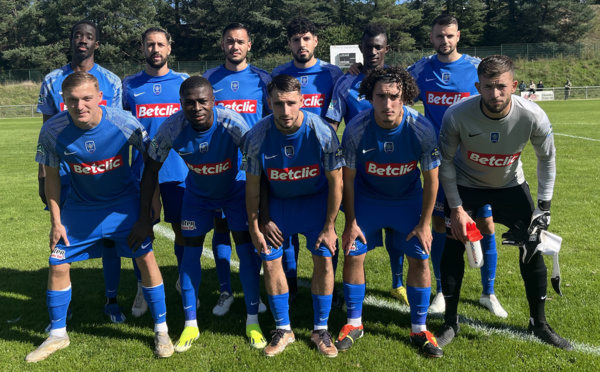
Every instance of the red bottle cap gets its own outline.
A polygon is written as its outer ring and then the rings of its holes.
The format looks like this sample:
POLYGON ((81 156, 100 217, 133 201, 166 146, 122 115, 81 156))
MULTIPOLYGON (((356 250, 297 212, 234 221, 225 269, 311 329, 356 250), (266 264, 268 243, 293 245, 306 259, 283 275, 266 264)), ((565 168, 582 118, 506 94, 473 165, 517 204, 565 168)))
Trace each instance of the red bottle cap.
POLYGON ((483 237, 480 232, 477 228, 475 223, 473 222, 471 223, 467 223, 467 237, 469 241, 474 242, 480 241, 483 237))

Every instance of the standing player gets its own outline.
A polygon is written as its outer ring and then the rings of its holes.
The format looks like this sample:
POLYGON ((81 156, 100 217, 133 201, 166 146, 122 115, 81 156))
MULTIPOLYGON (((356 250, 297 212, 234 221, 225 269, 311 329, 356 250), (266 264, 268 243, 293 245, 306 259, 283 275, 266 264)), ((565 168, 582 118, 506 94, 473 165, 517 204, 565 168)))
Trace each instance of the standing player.
MULTIPOLYGON (((153 27, 146 30, 142 35, 142 52, 146 61, 145 69, 137 74, 126 77, 123 82, 123 107, 131 112, 144 126, 150 137, 154 138, 160 126, 165 119, 180 110, 179 96, 178 92, 181 84, 189 75, 174 72, 168 68, 167 59, 171 51, 171 37, 169 33, 161 28, 153 27)), ((188 172, 187 166, 179 156, 173 153, 159 174, 159 185, 164 213, 165 221, 170 223, 175 235, 174 250, 179 268, 181 265, 184 243, 181 231, 181 211, 185 186, 184 182, 188 172)), ((141 273, 133 260, 135 274, 138 280, 138 290, 132 308, 132 313, 136 318, 147 312, 148 306, 144 299, 141 286, 141 273)), ((134 151, 134 168, 140 176, 143 165, 143 157, 138 153, 134 151)))
MULTIPOLYGON (((301 85, 303 110, 314 113, 329 121, 336 132, 338 123, 326 118, 326 113, 331 101, 333 89, 338 78, 343 75, 340 68, 316 58, 313 53, 318 44, 315 24, 307 18, 300 17, 291 21, 287 28, 288 45, 293 56, 293 60, 274 69, 272 73, 273 77, 284 74, 297 78, 301 85)), ((297 235, 293 235, 292 241, 284 243, 284 268, 290 287, 290 298, 292 302, 298 293, 297 280, 297 265, 299 246, 297 235)), ((261 216, 261 225, 269 227, 271 222, 268 213, 261 216)), ((335 271, 337 264, 337 253, 335 254, 333 263, 335 271)), ((341 301, 334 299, 334 304, 341 306, 341 301)), ((337 291, 334 295, 336 298, 337 291)))
POLYGON ((393 229, 394 240, 393 248, 400 250, 399 255, 406 255, 409 263, 407 282, 407 291, 411 312, 411 328, 410 339, 427 357, 441 357, 443 353, 432 334, 426 328, 427 311, 429 303, 431 277, 428 260, 432 237, 429 225, 437 191, 439 158, 436 133, 431 123, 416 111, 403 104, 411 104, 418 93, 418 88, 410 75, 401 68, 386 68, 372 71, 360 84, 359 94, 371 102, 373 108, 360 113, 346 126, 342 142, 346 164, 344 168, 344 194, 343 203, 346 216, 346 222, 342 240, 345 256, 344 267, 344 291, 348 312, 347 324, 342 328, 336 345, 339 350, 348 350, 356 340, 364 334, 362 322, 362 307, 365 295, 364 261, 368 248, 374 248, 382 228, 393 229), (424 183, 422 188, 420 179, 422 172, 424 183), (420 165, 421 171, 417 168, 417 161, 420 165))
POLYGON ((137 242, 151 231, 150 220, 146 218, 160 169, 173 148, 185 162, 190 170, 186 182, 181 226, 185 241, 184 255, 180 272, 180 278, 185 319, 185 327, 175 346, 176 352, 186 352, 200 335, 196 315, 196 303, 201 277, 200 259, 206 234, 213 228, 213 210, 222 209, 232 232, 240 262, 240 272, 247 312, 246 332, 253 348, 263 349, 266 345, 258 320, 260 268, 248 231, 245 209, 245 173, 238 170, 239 146, 241 138, 249 129, 242 117, 230 109, 214 105, 213 88, 206 78, 194 76, 184 81, 180 88, 182 110, 168 118, 159 129, 149 148, 149 156, 146 162, 141 184, 142 200, 140 220, 132 232, 132 238, 137 242))
MULTIPOLYGON (((240 23, 231 23, 222 31, 221 47, 225 54, 225 64, 205 72, 203 76, 208 79, 214 88, 215 104, 229 108, 241 114, 250 128, 264 116, 268 114, 268 108, 266 86, 270 81, 271 77, 268 72, 247 63, 247 55, 252 45, 250 34, 247 27, 240 23)), ((227 313, 234 299, 231 288, 230 271, 231 244, 227 222, 221 215, 220 210, 214 221, 215 230, 213 236, 212 244, 221 294, 217 304, 213 309, 213 314, 221 316, 227 313)), ((267 310, 261 300, 260 307, 260 313, 267 310)))
POLYGON ((137 182, 129 166, 129 149, 132 144, 142 153, 150 140, 142 125, 130 115, 119 109, 98 106, 103 98, 96 78, 87 72, 76 72, 66 77, 62 85, 63 96, 68 112, 58 114, 44 124, 40 133, 36 161, 45 165, 47 173, 45 188, 51 218, 49 272, 47 301, 51 322, 50 337, 26 357, 26 362, 36 362, 69 345, 70 341, 66 331, 67 310, 71 299, 70 263, 102 256, 102 245, 111 242, 119 256, 135 258, 142 272, 143 290, 155 322, 155 354, 160 357, 169 357, 173 352, 166 322, 166 309, 164 288, 161 275, 152 250, 152 243, 149 236, 142 240, 133 250, 128 246, 127 235, 136 219, 139 208, 139 191, 137 182), (59 171, 60 162, 66 162, 71 169, 70 178, 71 186, 64 207, 60 206, 61 185, 59 171))
POLYGON ((313 274, 311 286, 314 312, 314 329, 311 338, 321 353, 329 357, 337 357, 337 351, 327 330, 327 323, 331 307, 334 278, 331 256, 336 250, 335 220, 341 202, 342 184, 341 168, 344 164, 337 136, 331 126, 315 114, 302 110, 301 84, 293 77, 286 75, 277 75, 268 85, 269 103, 273 113, 260 121, 249 131, 244 141, 243 147, 247 162, 243 165, 247 172, 246 197, 249 227, 253 243, 263 260, 266 287, 269 297, 270 309, 274 316, 276 326, 271 343, 265 349, 265 355, 272 356, 279 354, 295 339, 289 320, 288 287, 282 264, 283 247, 268 245, 259 227, 258 217, 261 187, 268 187, 270 191, 269 208, 272 221, 282 233, 283 241, 287 241, 292 234, 304 234, 313 259, 313 274), (263 172, 267 182, 261 184, 261 176, 263 172))
MULTIPOLYGON (((360 69, 356 75, 350 72, 339 78, 335 85, 331 102, 327 114, 328 119, 335 121, 335 126, 339 125, 342 119, 347 123, 362 111, 372 107, 370 101, 359 95, 359 87, 366 75, 372 70, 384 68, 385 64, 385 56, 389 50, 385 28, 380 24, 368 24, 364 30, 359 47, 364 58, 364 65, 360 65, 360 69)), ((392 296, 408 304, 407 294, 402 281, 403 255, 396 256, 401 251, 393 248, 393 232, 388 229, 385 234, 386 242, 385 246, 390 256, 390 262, 392 274, 392 288, 390 292, 392 296)))
MULTIPOLYGON (((92 22, 87 20, 83 20, 76 23, 72 28, 70 37, 72 52, 72 62, 49 73, 45 78, 42 84, 37 107, 37 111, 42 113, 44 123, 56 114, 66 110, 61 87, 62 83, 66 77, 74 72, 88 72, 98 79, 100 91, 104 94, 100 104, 117 108, 122 108, 121 95, 121 81, 116 75, 100 66, 94 63, 95 52, 99 47, 99 32, 96 25, 92 22)), ((115 323, 123 323, 126 318, 117 302, 117 291, 120 278, 121 262, 114 247, 108 246, 103 250, 102 260, 105 283, 105 293, 107 300, 104 311, 108 314, 111 321, 115 323)), ((61 206, 66 199, 70 186, 68 165, 64 163, 60 165, 61 185, 61 206)), ((43 164, 39 164, 39 193, 42 200, 46 205, 46 198, 44 189, 45 177, 45 170, 43 164)), ((72 316, 70 308, 68 318, 72 316)), ((45 329, 49 333, 50 325, 45 329)))
MULTIPOLYGON (((437 53, 433 55, 422 59, 407 69, 416 80, 420 91, 419 99, 423 102, 426 118, 430 120, 438 132, 442 122, 442 118, 448 107, 466 97, 476 94, 475 84, 478 80, 477 75, 477 67, 480 60, 467 55, 458 53, 456 47, 460 37, 457 20, 453 15, 445 14, 436 18, 433 22, 430 38, 437 53)), ((496 273, 497 255, 494 227, 489 206, 484 206, 477 214, 475 219, 478 227, 484 236, 481 242, 484 258, 484 263, 481 269, 481 280, 483 288, 479 303, 489 309, 494 315, 505 318, 509 315, 501 306, 494 293, 494 286, 496 273)), ((438 193, 432 219, 433 235, 433 240, 431 252, 432 264, 436 281, 436 294, 430 306, 430 311, 436 313, 444 312, 445 305, 441 283, 440 264, 446 237, 446 228, 443 211, 444 197, 444 192, 441 186, 438 193)))
POLYGON ((556 173, 554 138, 551 125, 545 113, 539 106, 513 94, 519 82, 514 79, 515 68, 512 60, 505 56, 496 55, 484 58, 479 65, 477 89, 480 95, 464 100, 448 109, 444 116, 440 136, 440 147, 442 158, 440 178, 446 192, 445 213, 450 223, 441 265, 442 283, 446 303, 445 324, 436 336, 441 346, 448 344, 459 331, 457 311, 464 270, 464 243, 466 239, 466 224, 471 222, 477 210, 487 204, 492 206, 494 221, 507 226, 512 233, 524 236, 520 248, 519 263, 530 311, 528 330, 544 342, 566 350, 572 350, 571 344, 553 331, 546 321, 544 308, 547 290, 547 271, 542 255, 534 250, 539 242, 539 233, 547 228, 550 222, 550 208, 556 173), (535 210, 528 185, 524 177, 520 155, 528 141, 533 145, 538 161, 538 206, 535 210))

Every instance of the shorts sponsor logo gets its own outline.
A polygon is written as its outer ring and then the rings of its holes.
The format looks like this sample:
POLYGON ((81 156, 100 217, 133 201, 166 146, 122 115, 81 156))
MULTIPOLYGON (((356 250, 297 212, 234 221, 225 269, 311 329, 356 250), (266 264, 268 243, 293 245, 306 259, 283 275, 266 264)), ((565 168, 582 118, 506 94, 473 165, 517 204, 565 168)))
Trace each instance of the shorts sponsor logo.
POLYGON ((44 154, 44 149, 42 145, 43 144, 38 144, 37 149, 36 153, 37 152, 39 154, 44 154))
POLYGON ((43 104, 45 99, 45 95, 41 94, 40 94, 38 99, 37 104, 43 104))
POLYGON ((451 228, 451 221, 449 217, 445 217, 445 224, 446 228, 451 228))
POLYGON ((161 84, 157 84, 159 83, 153 85, 153 91, 156 95, 160 95, 162 91, 162 87, 161 84))
POLYGON ((243 114, 255 114, 257 111, 257 100, 246 100, 240 99, 238 100, 220 100, 215 102, 216 105, 223 106, 227 108, 231 109, 238 113, 243 114))
POLYGON ((356 241, 354 241, 351 246, 349 250, 350 251, 357 251, 358 249, 356 241))
POLYGON ((447 92, 432 92, 426 91, 426 98, 427 104, 441 106, 450 106, 455 103, 459 102, 462 99, 470 96, 470 92, 451 92, 453 93, 447 92))
POLYGON ((409 163, 395 163, 381 164, 371 161, 366 163, 366 170, 367 174, 384 177, 395 177, 402 176, 409 173, 413 171, 417 168, 417 161, 413 161, 409 163))
POLYGON ((325 98, 325 94, 302 94, 303 106, 305 108, 319 108, 323 106, 325 98))
POLYGON ((50 257, 58 260, 64 260, 65 258, 65 250, 60 249, 55 247, 52 252, 50 257))
POLYGON ((320 175, 320 168, 318 164, 304 166, 285 168, 282 169, 278 168, 271 168, 267 169, 267 173, 269 181, 295 181, 312 178, 316 177, 320 175))
POLYGON ((123 160, 120 154, 114 157, 98 161, 91 163, 85 163, 77 164, 71 163, 69 164, 72 171, 77 174, 86 175, 95 175, 100 174, 117 169, 123 165, 123 160))
MULTIPOLYGON (((59 106, 60 106, 60 111, 63 111, 67 109, 66 104, 65 106, 64 102, 61 102, 59 106)), ((107 101, 105 100, 101 100, 99 104, 101 106, 105 106, 107 105, 107 101)), ((62 92, 61 93, 62 95, 62 92)))
POLYGON ((201 175, 215 175, 223 173, 232 169, 232 163, 230 159, 226 159, 225 161, 218 163, 211 163, 194 165, 186 162, 189 169, 194 172, 201 175))
POLYGON ((505 167, 510 165, 514 163, 520 156, 521 152, 514 154, 509 155, 499 154, 485 154, 469 151, 468 156, 469 160, 485 166, 492 167, 505 167))
POLYGON ((181 230, 185 230, 189 231, 196 230, 196 228, 195 221, 182 220, 181 223, 181 230))
POLYGON ((162 117, 166 118, 172 115, 180 110, 180 103, 161 103, 159 104, 144 104, 136 105, 136 114, 137 118, 158 118, 162 117))

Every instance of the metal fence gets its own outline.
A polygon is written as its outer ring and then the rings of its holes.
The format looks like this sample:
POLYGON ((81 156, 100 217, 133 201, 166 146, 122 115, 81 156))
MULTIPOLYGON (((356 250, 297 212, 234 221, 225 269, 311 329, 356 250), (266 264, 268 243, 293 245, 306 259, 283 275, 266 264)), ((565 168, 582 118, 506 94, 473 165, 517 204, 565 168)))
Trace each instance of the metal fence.
MULTIPOLYGON (((555 58, 567 56, 581 57, 586 54, 597 56, 600 52, 600 44, 589 44, 575 43, 569 44, 547 43, 539 44, 505 44, 498 46, 470 47, 461 47, 459 52, 482 58, 494 54, 503 54, 515 59, 521 58, 529 60, 541 58, 555 58)), ((0 83, 10 83, 27 81, 40 82, 49 71, 34 69, 13 69, 0 72, 0 83)), ((170 66, 176 71, 185 72, 191 75, 196 75, 223 63, 223 60, 208 60, 204 61, 178 61, 170 62, 170 66)), ((434 50, 409 51, 411 52, 392 52, 386 56, 386 61, 391 65, 409 66, 424 56, 432 54, 434 50)), ((102 66, 115 73, 122 79, 143 69, 144 65, 123 63, 119 64, 103 64, 102 66)), ((252 64, 265 70, 270 71, 279 64, 289 60, 289 55, 282 55, 252 60, 252 64)))

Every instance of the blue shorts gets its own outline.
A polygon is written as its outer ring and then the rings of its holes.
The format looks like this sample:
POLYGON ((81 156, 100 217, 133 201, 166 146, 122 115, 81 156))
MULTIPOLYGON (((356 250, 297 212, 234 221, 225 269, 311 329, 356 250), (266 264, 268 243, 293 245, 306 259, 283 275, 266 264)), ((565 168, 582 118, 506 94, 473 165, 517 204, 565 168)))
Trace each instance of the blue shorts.
MULTIPOLYGON (((325 223, 327 211, 327 203, 328 191, 317 194, 292 198, 278 198, 271 195, 270 200, 270 214, 271 218, 282 232, 284 241, 288 241, 289 237, 294 234, 301 234, 305 236, 307 249, 315 256, 331 257, 331 253, 325 245, 320 245, 318 249, 314 248, 319 235, 323 229, 325 223)), ((269 261, 280 258, 283 254, 283 246, 277 247, 269 246, 270 252, 267 254, 261 253, 262 260, 269 261)))
MULTIPOLYGON (((432 215, 444 218, 445 216, 444 211, 445 197, 445 193, 440 182, 439 186, 434 207, 434 211, 433 211, 432 215)), ((487 204, 478 210, 476 214, 475 218, 485 218, 492 217, 492 213, 491 206, 487 204)))
MULTIPOLYGON (((248 231, 247 214, 245 200, 245 194, 243 187, 241 192, 229 198, 220 200, 216 200, 200 198, 186 191, 184 198, 184 204, 182 210, 182 217, 181 226, 183 237, 198 237, 206 234, 213 229, 213 218, 215 211, 222 209, 224 215, 227 220, 230 231, 248 231)), ((246 182, 244 181, 235 181, 238 182, 246 182)))
POLYGON ((104 238, 114 241, 118 256, 122 257, 135 258, 152 251, 152 242, 149 236, 135 253, 127 245, 127 238, 134 224, 138 220, 139 210, 139 196, 135 197, 105 209, 99 209, 89 210, 67 204, 61 213, 61 221, 66 230, 70 245, 66 247, 62 239, 58 242, 49 259, 49 265, 56 265, 86 260, 92 258, 98 258, 102 256, 104 238))
POLYGON ((419 222, 422 208, 422 197, 400 202, 396 201, 391 204, 384 201, 356 194, 355 199, 355 214, 357 219, 357 223, 364 235, 367 241, 366 245, 357 240, 354 247, 350 250, 349 255, 354 256, 362 255, 381 244, 381 230, 385 228, 389 228, 393 230, 393 238, 394 236, 393 248, 401 250, 402 254, 419 259, 427 259, 428 255, 423 249, 421 244, 417 237, 413 237, 407 243, 406 238, 419 222))
POLYGON ((159 184, 164 213, 164 221, 170 223, 181 223, 181 214, 185 189, 185 182, 166 182, 159 184))

